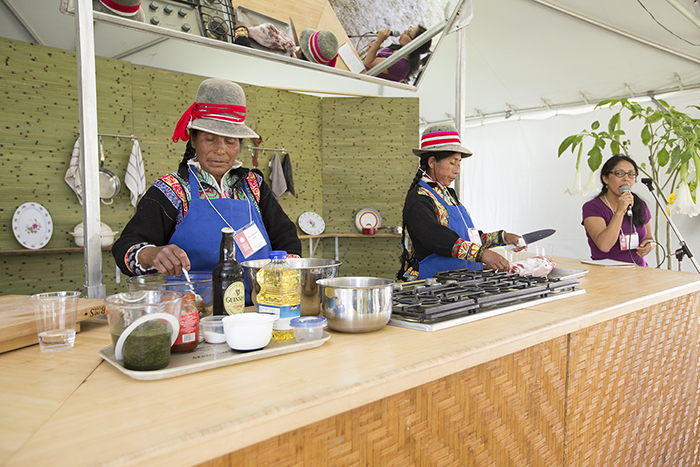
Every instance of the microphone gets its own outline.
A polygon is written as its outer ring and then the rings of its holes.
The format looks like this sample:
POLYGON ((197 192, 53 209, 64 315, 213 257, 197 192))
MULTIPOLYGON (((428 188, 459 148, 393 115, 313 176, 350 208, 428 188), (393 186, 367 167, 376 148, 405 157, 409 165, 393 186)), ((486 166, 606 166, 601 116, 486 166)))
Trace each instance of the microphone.
MULTIPOLYGON (((631 188, 627 185, 623 185, 621 186, 620 187, 620 192, 622 193, 631 192, 631 188)), ((630 205, 628 205, 627 210, 627 216, 632 217, 632 206, 630 205)))

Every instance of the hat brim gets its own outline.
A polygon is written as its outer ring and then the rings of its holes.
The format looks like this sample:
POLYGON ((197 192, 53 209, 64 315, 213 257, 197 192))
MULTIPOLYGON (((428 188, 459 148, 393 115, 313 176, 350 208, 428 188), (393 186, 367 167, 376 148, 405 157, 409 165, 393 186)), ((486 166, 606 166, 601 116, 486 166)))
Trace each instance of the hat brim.
POLYGON ((316 32, 315 30, 306 28, 302 32, 300 38, 300 46, 304 55, 310 62, 320 64, 314 57, 310 50, 309 45, 309 39, 312 34, 316 32))
POLYGON ((442 145, 426 149, 412 149, 413 153, 417 156, 420 156, 427 153, 436 152, 457 152, 462 154, 462 158, 469 157, 473 155, 472 151, 460 145, 454 144, 449 144, 447 145, 442 145))
POLYGON ((194 120, 188 125, 188 129, 193 129, 207 132, 225 137, 240 138, 256 138, 260 136, 244 124, 239 124, 217 120, 203 118, 194 120))

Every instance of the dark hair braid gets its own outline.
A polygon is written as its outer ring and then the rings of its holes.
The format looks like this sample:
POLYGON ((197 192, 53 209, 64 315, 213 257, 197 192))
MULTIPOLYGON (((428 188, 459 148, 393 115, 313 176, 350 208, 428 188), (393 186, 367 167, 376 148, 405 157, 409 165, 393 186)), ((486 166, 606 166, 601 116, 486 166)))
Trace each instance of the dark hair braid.
POLYGON ((190 160, 196 157, 196 153, 192 143, 193 140, 197 138, 198 130, 194 129, 190 129, 190 138, 187 142, 185 152, 184 151, 182 162, 186 164, 190 160))
MULTIPOLYGON (((401 240, 402 252, 399 259, 400 261, 400 269, 396 277, 399 280, 405 280, 404 275, 409 267, 413 266, 416 262, 415 256, 406 249, 406 237, 407 231, 405 221, 404 219, 402 222, 402 235, 401 240)), ((409 192, 418 184, 428 167, 428 160, 431 154, 424 154, 420 156, 419 167, 407 191, 409 192)))

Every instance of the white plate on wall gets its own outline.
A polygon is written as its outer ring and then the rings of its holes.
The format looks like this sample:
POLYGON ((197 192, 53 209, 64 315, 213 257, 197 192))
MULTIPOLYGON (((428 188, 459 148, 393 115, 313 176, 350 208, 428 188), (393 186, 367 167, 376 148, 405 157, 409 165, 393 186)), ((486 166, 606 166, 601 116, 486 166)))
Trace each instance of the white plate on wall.
POLYGON ((376 209, 369 207, 361 209, 357 213, 355 219, 355 224, 357 229, 361 232, 363 228, 372 228, 376 229, 382 226, 382 218, 380 214, 376 209))
POLYGON ((12 223, 13 233, 20 244, 29 249, 39 249, 45 246, 51 238, 53 231, 53 225, 51 216, 43 206, 37 203, 30 202, 25 203, 18 207, 13 216, 12 223))
POLYGON ((300 215, 298 220, 298 224, 301 229, 306 233, 310 235, 319 235, 324 231, 325 227, 325 222, 320 215, 313 212, 305 212, 300 215))

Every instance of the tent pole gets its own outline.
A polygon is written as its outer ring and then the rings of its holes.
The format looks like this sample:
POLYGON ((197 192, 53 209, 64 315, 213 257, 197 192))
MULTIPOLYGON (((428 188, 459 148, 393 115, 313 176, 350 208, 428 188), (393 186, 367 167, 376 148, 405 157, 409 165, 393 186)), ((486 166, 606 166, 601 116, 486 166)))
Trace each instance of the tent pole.
POLYGON ((84 252, 85 272, 85 283, 83 287, 83 295, 89 298, 104 298, 107 290, 102 282, 102 256, 100 230, 98 131, 97 101, 92 0, 76 0, 75 19, 77 40, 76 49, 78 77, 81 166, 81 180, 83 188, 83 219, 85 242, 84 252))
POLYGON ((677 0, 666 0, 669 4, 678 10, 678 11, 699 28, 700 28, 700 19, 696 15, 677 0))
MULTIPOLYGON (((460 28, 457 32, 457 42, 456 59, 457 63, 456 78, 455 121, 455 125, 460 135, 460 138, 463 138, 465 128, 466 106, 466 75, 467 71, 466 56, 466 49, 467 33, 466 28, 460 28)), ((455 189, 459 198, 462 199, 461 176, 458 174, 455 185, 455 189)), ((461 142, 464 146, 464 141, 461 142)))

